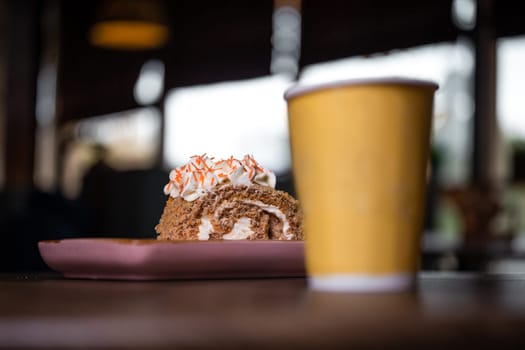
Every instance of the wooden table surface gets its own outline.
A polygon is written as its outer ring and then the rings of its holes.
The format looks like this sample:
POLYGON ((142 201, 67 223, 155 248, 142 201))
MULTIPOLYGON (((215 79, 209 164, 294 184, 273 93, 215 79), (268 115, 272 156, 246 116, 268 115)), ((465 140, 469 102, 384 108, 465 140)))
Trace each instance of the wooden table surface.
POLYGON ((55 276, 33 275, 0 275, 0 347, 8 349, 25 348, 60 349, 64 348, 205 349, 233 348, 238 349, 288 349, 292 348, 311 349, 525 349, 525 275, 484 276, 475 274, 454 274, 424 273, 419 276, 418 290, 409 293, 387 294, 342 294, 318 293, 308 290, 305 278, 139 282, 123 281, 69 280, 55 276))

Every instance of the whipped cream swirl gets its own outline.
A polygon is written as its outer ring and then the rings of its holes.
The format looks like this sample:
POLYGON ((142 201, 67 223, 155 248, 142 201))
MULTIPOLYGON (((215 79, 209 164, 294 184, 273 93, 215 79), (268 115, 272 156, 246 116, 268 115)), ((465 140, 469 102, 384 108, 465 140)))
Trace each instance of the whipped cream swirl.
POLYGON ((259 165, 251 155, 245 155, 242 160, 231 157, 227 159, 223 159, 216 161, 205 154, 192 156, 189 162, 171 171, 169 175, 170 182, 164 188, 164 193, 174 198, 181 197, 187 201, 193 201, 212 190, 216 186, 227 183, 238 185, 250 186, 257 184, 274 188, 276 183, 276 175, 271 171, 266 169, 259 165))

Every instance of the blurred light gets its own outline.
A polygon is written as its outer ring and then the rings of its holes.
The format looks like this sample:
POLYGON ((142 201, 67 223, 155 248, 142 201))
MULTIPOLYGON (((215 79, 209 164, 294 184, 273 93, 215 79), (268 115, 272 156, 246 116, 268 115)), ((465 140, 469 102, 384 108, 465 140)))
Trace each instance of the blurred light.
POLYGON ((465 74, 470 74, 473 72, 475 59, 474 58, 474 48, 472 42, 468 39, 461 36, 458 40, 454 50, 453 50, 451 58, 452 60, 451 64, 455 67, 454 69, 465 74))
POLYGON ((163 62, 156 59, 146 61, 142 67, 138 78, 134 88, 134 97, 137 103, 144 105, 152 104, 160 99, 164 89, 164 76, 165 68, 163 62))
POLYGON ((167 42, 169 34, 169 30, 164 17, 164 13, 159 2, 152 0, 108 0, 103 2, 95 23, 90 30, 89 37, 90 43, 95 46, 112 49, 131 50, 153 49, 161 47, 167 42))
POLYGON ((301 17, 299 13, 296 9, 289 7, 283 7, 276 10, 273 16, 273 22, 274 34, 272 37, 272 43, 276 50, 289 52, 297 49, 300 38, 300 31, 301 17))
POLYGON ((273 16, 274 26, 279 29, 285 31, 296 32, 300 31, 301 20, 301 16, 296 8, 289 6, 283 6, 278 8, 275 12, 273 16))
POLYGON ((49 64, 48 65, 44 65, 38 74, 36 106, 36 118, 39 126, 44 126, 48 125, 52 122, 55 115, 55 104, 56 82, 56 66, 49 64))
POLYGON ((470 94, 465 91, 456 91, 453 97, 450 102, 451 106, 450 105, 451 113, 461 121, 466 122, 472 118, 474 110, 474 103, 473 98, 470 94))
POLYGON ((276 75, 274 76, 238 82, 232 82, 203 86, 174 89, 168 93, 165 106, 166 116, 164 144, 166 164, 170 167, 181 165, 192 155, 205 153, 218 158, 225 158, 230 156, 241 157, 246 154, 252 154, 262 165, 271 169, 277 173, 286 173, 290 167, 290 161, 286 104, 283 98, 284 90, 291 85, 290 79, 276 75))
POLYGON ((289 76, 295 77, 298 71, 298 63, 300 54, 301 34, 301 16, 298 9, 291 6, 283 6, 276 9, 273 16, 273 34, 271 39, 273 48, 272 53, 271 72, 274 74, 285 74, 289 76))
POLYGON ((525 62, 525 36, 522 37, 499 39, 497 43, 497 97, 496 95, 497 114, 504 132, 510 136, 523 139, 525 136, 525 104, 523 96, 523 83, 525 80, 525 67, 522 62, 525 62))
POLYGON ((429 45, 398 51, 392 54, 373 57, 368 57, 360 56, 323 63, 307 66, 302 72, 300 80, 306 83, 321 83, 344 79, 383 77, 396 76, 408 78, 423 79, 431 80, 439 84, 441 88, 444 84, 451 70, 455 70, 454 61, 449 58, 454 55, 457 45, 445 44, 441 44, 429 45))
POLYGON ((38 75, 37 86, 36 111, 36 118, 39 126, 47 126, 52 122, 55 115, 55 105, 56 83, 56 67, 52 64, 48 64, 43 66, 38 75))
POLYGON ((292 53, 296 56, 298 46, 299 38, 297 33, 282 33, 282 34, 274 36, 272 40, 273 47, 275 51, 280 52, 292 53))
POLYGON ((294 76, 298 73, 298 67, 297 60, 294 56, 284 55, 276 55, 272 57, 271 66, 271 73, 283 73, 285 72, 294 76))
POLYGON ((476 23, 476 0, 454 0, 452 4, 452 19, 456 26, 461 29, 466 30, 470 30, 474 28, 476 23))
POLYGON ((91 31, 90 38, 91 43, 95 46, 120 49, 149 49, 161 47, 166 41, 168 32, 166 27, 153 23, 147 23, 135 21, 125 21, 120 21, 102 22, 94 25, 91 31))
POLYGON ((75 134, 77 140, 83 142, 103 145, 108 146, 122 142, 132 143, 138 147, 149 147, 153 140, 159 137, 157 134, 160 128, 160 114, 156 108, 142 108, 140 109, 121 112, 102 116, 94 117, 81 121, 76 125, 75 134))

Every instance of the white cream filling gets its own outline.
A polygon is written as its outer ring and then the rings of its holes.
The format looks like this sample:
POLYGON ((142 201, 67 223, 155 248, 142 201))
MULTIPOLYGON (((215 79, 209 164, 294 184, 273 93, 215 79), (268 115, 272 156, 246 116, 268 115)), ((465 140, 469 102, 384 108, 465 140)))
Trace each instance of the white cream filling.
POLYGON ((290 225, 285 214, 277 207, 272 205, 268 205, 260 201, 244 201, 244 203, 255 205, 261 208, 262 210, 274 215, 280 220, 283 222, 283 232, 284 236, 288 239, 292 239, 293 238, 293 234, 287 234, 288 231, 290 227, 290 225))
POLYGON ((199 230, 198 239, 201 240, 209 240, 210 235, 213 231, 213 227, 209 218, 207 217, 202 217, 201 219, 201 223, 199 226, 199 230))
MULTIPOLYGON (((253 230, 251 228, 251 222, 249 218, 241 217, 235 224, 230 233, 224 235, 221 237, 225 240, 240 240, 249 238, 250 236, 254 234, 253 230)), ((213 233, 213 227, 211 221, 208 217, 201 217, 201 224, 199 225, 199 229, 198 240, 209 240, 210 234, 213 233)))
POLYGON ((241 217, 235 224, 230 233, 224 235, 221 237, 225 240, 239 240, 246 239, 255 234, 251 228, 251 220, 245 217, 241 217))
MULTIPOLYGON (((249 218, 241 217, 235 224, 230 233, 223 235, 222 239, 229 240, 237 240, 246 239, 255 233, 251 228, 251 222, 249 218)), ((268 205, 260 201, 242 201, 245 203, 258 206, 262 210, 274 215, 283 222, 283 233, 287 240, 293 239, 293 234, 287 234, 290 226, 285 214, 277 207, 272 205, 268 205)), ((213 226, 210 219, 207 217, 201 217, 201 223, 198 229, 199 229, 198 240, 209 240, 210 235, 213 231, 213 226)), ((225 207, 221 206, 215 211, 214 216, 218 216, 218 211, 225 207)))

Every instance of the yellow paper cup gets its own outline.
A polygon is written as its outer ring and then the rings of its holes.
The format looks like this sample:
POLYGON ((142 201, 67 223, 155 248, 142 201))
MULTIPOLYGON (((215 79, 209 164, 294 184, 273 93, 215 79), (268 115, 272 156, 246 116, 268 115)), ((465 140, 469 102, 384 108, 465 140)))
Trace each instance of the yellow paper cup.
POLYGON ((390 78, 345 81, 314 86, 293 86, 284 94, 288 104, 288 115, 294 175, 298 198, 302 205, 305 217, 306 249, 305 254, 309 285, 315 290, 334 291, 391 291, 408 289, 413 283, 419 264, 420 243, 425 199, 425 176, 429 152, 433 99, 437 84, 425 81, 390 78))

